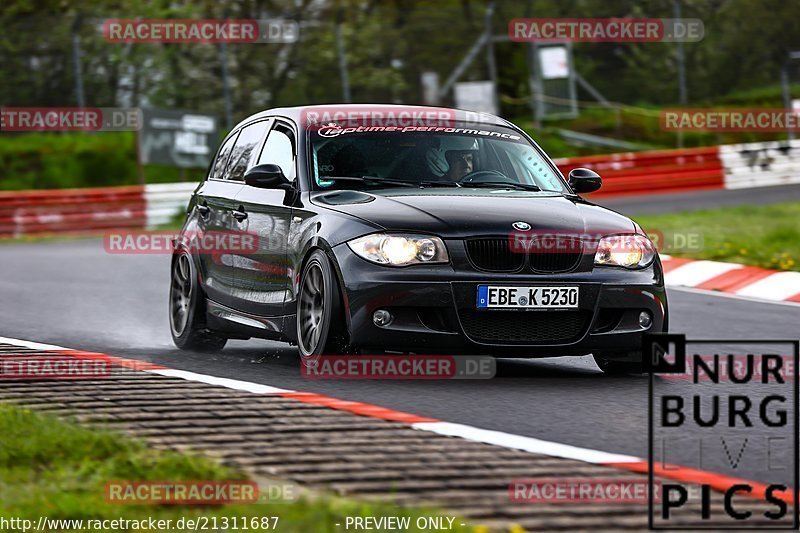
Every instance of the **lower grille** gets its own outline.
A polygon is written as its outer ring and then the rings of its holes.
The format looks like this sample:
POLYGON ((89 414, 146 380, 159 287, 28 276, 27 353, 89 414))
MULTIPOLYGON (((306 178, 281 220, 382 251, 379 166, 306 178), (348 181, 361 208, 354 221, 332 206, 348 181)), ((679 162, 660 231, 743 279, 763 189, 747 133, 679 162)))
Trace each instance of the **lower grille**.
POLYGON ((587 328, 591 313, 584 311, 535 312, 515 311, 492 311, 460 310, 459 315, 464 332, 474 340, 498 344, 535 343, 543 344, 568 342, 579 339, 587 328))

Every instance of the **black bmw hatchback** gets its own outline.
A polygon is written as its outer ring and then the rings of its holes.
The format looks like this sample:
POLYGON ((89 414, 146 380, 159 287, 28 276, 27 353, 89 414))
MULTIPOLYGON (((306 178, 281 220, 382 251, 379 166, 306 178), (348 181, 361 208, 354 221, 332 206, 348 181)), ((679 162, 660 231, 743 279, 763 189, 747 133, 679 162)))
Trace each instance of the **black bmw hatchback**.
POLYGON ((499 117, 440 108, 393 106, 342 105, 273 109, 252 116, 237 125, 221 144, 206 177, 193 194, 172 261, 169 322, 176 346, 186 349, 221 349, 228 339, 267 338, 296 344, 302 357, 330 354, 385 353, 484 354, 505 357, 540 357, 592 354, 604 372, 640 371, 642 334, 667 330, 668 312, 662 267, 654 246, 637 224, 625 216, 596 205, 579 195, 599 189, 601 178, 589 169, 575 169, 566 180, 551 160, 525 132, 499 117), (209 234, 226 244, 207 248, 209 234))

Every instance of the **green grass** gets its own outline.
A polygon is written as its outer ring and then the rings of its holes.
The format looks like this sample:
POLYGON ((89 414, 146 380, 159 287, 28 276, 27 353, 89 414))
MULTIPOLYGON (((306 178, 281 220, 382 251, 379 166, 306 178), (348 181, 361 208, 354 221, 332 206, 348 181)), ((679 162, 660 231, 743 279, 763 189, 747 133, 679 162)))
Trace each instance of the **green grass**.
POLYGON ((800 271, 800 203, 795 202, 760 206, 746 206, 660 215, 637 216, 633 217, 649 233, 664 234, 666 242, 672 242, 671 236, 697 234, 702 235, 702 246, 682 249, 665 248, 663 252, 674 256, 732 262, 772 269, 792 271, 800 271))
MULTIPOLYGON (((435 511, 422 509, 405 509, 387 505, 335 498, 310 493, 293 502, 203 506, 173 505, 135 505, 110 503, 105 500, 105 484, 110 480, 238 480, 247 479, 242 473, 201 456, 151 450, 144 442, 108 431, 88 428, 71 421, 0 403, 0 517, 10 519, 15 517, 34 520, 34 525, 40 515, 53 519, 171 519, 175 523, 179 518, 216 517, 279 517, 277 531, 289 532, 342 531, 347 516, 408 516, 413 525, 417 517, 435 515, 435 511)), ((485 528, 459 527, 460 520, 456 518, 454 531, 479 531, 485 528)))

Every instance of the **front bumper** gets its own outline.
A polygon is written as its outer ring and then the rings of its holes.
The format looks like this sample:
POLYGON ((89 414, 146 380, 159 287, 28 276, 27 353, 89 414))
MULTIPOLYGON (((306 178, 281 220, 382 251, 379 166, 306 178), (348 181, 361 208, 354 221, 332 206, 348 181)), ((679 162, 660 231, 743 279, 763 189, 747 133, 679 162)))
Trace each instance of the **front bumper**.
POLYGON ((666 331, 668 311, 661 266, 658 261, 646 269, 636 271, 603 267, 563 274, 507 274, 478 272, 454 257, 453 264, 396 268, 375 265, 358 257, 344 244, 333 249, 338 265, 351 344, 367 352, 371 349, 418 353, 455 354, 486 354, 507 357, 548 357, 596 353, 611 354, 618 359, 635 358, 640 349, 643 333, 666 331), (478 284, 527 285, 567 285, 579 287, 579 309, 566 311, 475 310, 476 293, 478 284), (390 311, 395 318, 388 326, 378 327, 373 322, 373 313, 381 308, 390 311), (652 324, 646 330, 638 325, 639 312, 647 310, 652 315, 652 324))

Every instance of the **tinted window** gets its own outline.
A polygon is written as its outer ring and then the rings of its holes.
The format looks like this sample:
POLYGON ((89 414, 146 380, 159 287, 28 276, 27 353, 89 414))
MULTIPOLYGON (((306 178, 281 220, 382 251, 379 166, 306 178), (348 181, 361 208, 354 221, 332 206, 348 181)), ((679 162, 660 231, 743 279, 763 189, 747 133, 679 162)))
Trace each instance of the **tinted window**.
POLYGON ((293 137, 291 131, 281 126, 278 126, 270 132, 263 150, 257 164, 271 163, 280 166, 284 174, 289 180, 293 180, 295 176, 293 137))
POLYGON ((238 181, 243 181, 243 177, 247 169, 254 166, 257 153, 257 149, 260 145, 266 129, 267 121, 261 121, 243 128, 236 142, 232 152, 230 167, 230 172, 227 179, 238 181))
POLYGON ((217 179, 223 179, 224 174, 228 163, 232 148, 237 136, 235 133, 223 144, 219 151, 213 170, 212 178, 217 179))
POLYGON ((335 177, 369 177, 371 181, 364 186, 380 187, 380 179, 401 180, 410 182, 435 181, 442 185, 457 186, 464 177, 474 174, 483 182, 504 182, 535 186, 545 191, 562 193, 567 191, 560 174, 553 169, 542 154, 515 130, 499 126, 482 125, 478 128, 470 123, 458 123, 451 127, 420 127, 407 132, 400 128, 376 126, 359 131, 332 125, 311 133, 311 153, 315 185, 325 188, 352 187, 354 182, 345 180, 335 181, 335 177))

